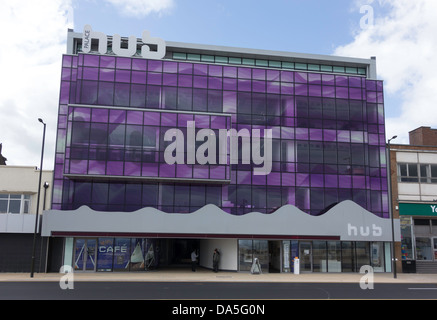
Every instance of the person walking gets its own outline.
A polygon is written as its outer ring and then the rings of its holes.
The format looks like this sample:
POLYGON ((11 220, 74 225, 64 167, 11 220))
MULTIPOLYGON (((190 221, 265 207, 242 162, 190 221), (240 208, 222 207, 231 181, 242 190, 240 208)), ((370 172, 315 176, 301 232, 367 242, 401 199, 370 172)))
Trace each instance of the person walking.
POLYGON ((220 254, 217 248, 214 250, 213 257, 213 270, 214 272, 218 272, 218 267, 220 259, 220 254))
POLYGON ((198 256, 196 252, 196 250, 193 250, 191 254, 192 271, 195 272, 196 270, 197 260, 198 256))

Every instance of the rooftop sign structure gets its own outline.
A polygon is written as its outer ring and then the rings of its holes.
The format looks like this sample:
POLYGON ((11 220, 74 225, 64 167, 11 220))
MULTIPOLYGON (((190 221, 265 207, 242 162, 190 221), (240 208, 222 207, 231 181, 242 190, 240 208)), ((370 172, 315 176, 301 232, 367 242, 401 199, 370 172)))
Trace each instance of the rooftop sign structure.
MULTIPOLYGON (((141 53, 141 57, 149 59, 163 59, 166 53, 166 45, 165 41, 159 38, 152 38, 149 31, 143 31, 141 40, 142 42, 141 53)), ((85 53, 90 53, 92 40, 98 40, 98 54, 107 54, 108 50, 108 37, 102 32, 93 31, 91 25, 85 25, 82 40, 82 51, 85 53)), ((128 39, 128 43, 127 48, 122 48, 122 44, 121 35, 115 34, 112 39, 112 50, 115 55, 125 57, 133 57, 137 52, 137 38, 131 35, 128 39)))

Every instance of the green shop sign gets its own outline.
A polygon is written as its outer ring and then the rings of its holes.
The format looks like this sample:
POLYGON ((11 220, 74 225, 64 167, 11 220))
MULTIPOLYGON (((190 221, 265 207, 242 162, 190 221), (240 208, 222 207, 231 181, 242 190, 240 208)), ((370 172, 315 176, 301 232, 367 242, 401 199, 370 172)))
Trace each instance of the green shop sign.
POLYGON ((421 216, 437 216, 437 203, 435 204, 423 204, 403 203, 399 203, 399 213, 400 215, 421 216))

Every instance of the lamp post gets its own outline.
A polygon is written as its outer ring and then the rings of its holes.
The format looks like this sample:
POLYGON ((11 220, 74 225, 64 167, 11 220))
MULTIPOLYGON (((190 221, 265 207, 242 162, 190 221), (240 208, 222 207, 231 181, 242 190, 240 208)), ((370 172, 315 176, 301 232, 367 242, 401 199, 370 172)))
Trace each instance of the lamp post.
POLYGON ((38 225, 39 210, 40 202, 40 195, 41 189, 42 173, 43 163, 44 149, 45 139, 46 127, 46 123, 40 118, 38 118, 38 121, 42 123, 44 127, 43 128, 43 135, 42 146, 41 155, 40 170, 38 186, 37 199, 36 215, 35 220, 35 225, 33 243, 32 255, 31 268, 31 272, 30 276, 32 279, 34 275, 35 253, 36 240, 38 225))
POLYGON ((394 219, 393 214, 394 216, 393 208, 392 191, 391 170, 390 149, 390 145, 391 141, 397 138, 397 136, 393 136, 392 138, 388 140, 388 146, 387 144, 388 153, 388 157, 387 161, 388 165, 388 172, 389 194, 389 200, 390 204, 389 208, 391 220, 392 236, 392 244, 391 248, 392 252, 392 264, 393 274, 394 278, 397 278, 396 265, 395 250, 394 219))

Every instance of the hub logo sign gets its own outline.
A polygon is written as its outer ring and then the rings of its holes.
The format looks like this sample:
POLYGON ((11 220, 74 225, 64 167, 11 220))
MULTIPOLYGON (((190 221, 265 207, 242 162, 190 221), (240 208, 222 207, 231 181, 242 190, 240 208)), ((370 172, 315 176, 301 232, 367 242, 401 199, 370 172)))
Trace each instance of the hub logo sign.
MULTIPOLYGON (((141 55, 143 58, 154 59, 163 59, 166 53, 166 45, 165 41, 159 38, 152 38, 147 30, 142 33, 141 55)), ((98 52, 103 55, 108 53, 108 37, 102 32, 93 31, 91 25, 85 25, 82 40, 82 52, 87 53, 91 53, 92 40, 98 41, 98 52)), ((137 52, 137 39, 134 35, 129 37, 127 43, 127 48, 122 48, 122 40, 120 35, 116 34, 112 37, 112 51, 115 55, 125 57, 133 57, 137 52)))
POLYGON ((253 164, 257 166, 253 168, 254 175, 269 175, 272 169, 272 129, 264 129, 263 139, 261 137, 261 129, 252 129, 251 132, 247 129, 242 129, 238 132, 234 129, 219 129, 218 137, 213 129, 201 129, 196 133, 196 126, 195 121, 187 121, 186 137, 182 130, 175 128, 170 129, 165 132, 164 141, 173 142, 166 147, 164 154, 164 159, 166 163, 171 165, 178 164, 198 164, 202 165, 233 164, 238 164, 241 158, 241 164, 253 164), (238 151, 241 150, 241 157, 238 151), (241 147, 239 143, 241 137, 241 147))

